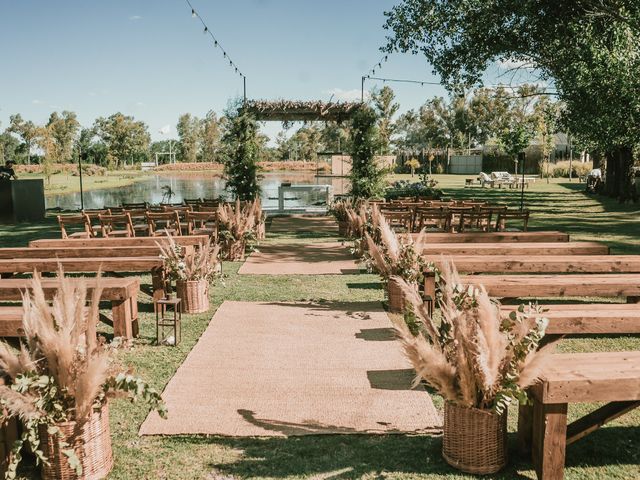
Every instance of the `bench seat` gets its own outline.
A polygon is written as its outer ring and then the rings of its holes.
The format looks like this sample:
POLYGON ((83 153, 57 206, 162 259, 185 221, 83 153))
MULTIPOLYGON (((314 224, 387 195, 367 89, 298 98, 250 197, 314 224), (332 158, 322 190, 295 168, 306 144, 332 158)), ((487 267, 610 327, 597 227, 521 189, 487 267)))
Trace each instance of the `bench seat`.
MULTIPOLYGON (((102 290, 101 301, 111 301, 114 336, 129 339, 138 335, 138 311, 137 298, 140 288, 140 282, 138 278, 128 277, 126 278, 103 278, 99 279, 102 290)), ((31 287, 31 279, 0 279, 0 301, 21 301, 23 292, 31 287)), ((41 282, 46 296, 51 297, 57 292, 60 283, 58 279, 52 278, 43 278, 41 282)), ((96 287, 98 279, 92 278, 84 278, 90 290, 96 287)))
POLYGON ((100 270, 107 272, 150 272, 157 269, 162 269, 164 265, 164 260, 157 256, 153 257, 120 257, 68 258, 28 258, 0 259, 0 273, 29 273, 35 270, 41 272, 57 272, 60 266, 67 272, 96 272, 100 270))
POLYGON ((422 255, 609 255, 609 246, 595 242, 536 242, 532 243, 516 242, 505 242, 503 243, 428 243, 422 251, 422 255))
MULTIPOLYGON (((567 334, 584 335, 607 334, 640 334, 640 304, 615 304, 599 303, 597 304, 563 304, 551 305, 545 304, 540 306, 545 311, 541 314, 550 320, 546 333, 550 335, 563 335, 567 334)), ((518 307, 514 305, 502 305, 501 312, 506 315, 518 307)))
POLYGON ((0 248, 0 259, 16 259, 39 258, 76 258, 80 257, 84 258, 109 257, 158 257, 160 254, 160 248, 156 246, 121 247, 97 246, 95 247, 36 247, 0 248))
MULTIPOLYGON (((29 246, 37 248, 58 247, 74 248, 81 247, 128 247, 149 246, 153 247, 163 239, 156 237, 130 237, 128 238, 101 238, 79 239, 42 239, 29 242, 29 246)), ((176 243, 183 246, 196 245, 210 241, 209 235, 194 235, 188 236, 184 236, 179 236, 173 237, 176 243)))
MULTIPOLYGON (((452 260, 459 272, 476 273, 640 273, 640 255, 531 255, 454 255, 445 258, 452 260)), ((428 255, 424 258, 430 262, 438 263, 442 261, 442 256, 436 255, 428 255)))
POLYGON ((539 383, 531 389, 534 405, 521 407, 519 413, 518 430, 521 448, 531 447, 532 459, 538 478, 546 480, 561 480, 564 475, 566 446, 584 437, 606 423, 640 406, 640 351, 610 352, 556 354, 554 360, 544 370, 539 383), (610 402, 587 415, 567 426, 567 408, 569 403, 592 403, 595 402, 610 402))
MULTIPOLYGON (((534 232, 480 232, 458 233, 441 233, 435 232, 426 234, 426 241, 429 243, 501 243, 526 242, 524 243, 539 242, 549 243, 558 242, 569 242, 569 234, 556 231, 536 231, 534 232)), ((414 239, 418 237, 418 233, 411 234, 414 239)))

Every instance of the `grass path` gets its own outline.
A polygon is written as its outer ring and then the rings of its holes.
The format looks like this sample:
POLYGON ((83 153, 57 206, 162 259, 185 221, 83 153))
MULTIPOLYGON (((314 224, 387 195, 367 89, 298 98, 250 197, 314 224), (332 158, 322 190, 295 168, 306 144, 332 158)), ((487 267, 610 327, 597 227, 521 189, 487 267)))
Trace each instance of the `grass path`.
MULTIPOLYGON (((440 459, 441 438, 430 436, 391 435, 384 436, 352 435, 261 439, 206 436, 185 436, 161 438, 138 437, 137 432, 148 411, 145 407, 119 400, 112 407, 111 424, 116 463, 111 479, 225 479, 229 478, 292 479, 304 478, 369 479, 458 479, 475 478, 455 472, 440 459)), ((211 291, 212 311, 206 314, 184 316, 183 341, 177 348, 153 346, 154 318, 149 295, 140 294, 141 334, 132 349, 120 352, 120 360, 160 389, 164 387, 205 329, 213 313, 223 300, 262 301, 284 300, 361 301, 383 300, 383 293, 375 275, 272 276, 237 275, 239 263, 225 263, 223 267, 227 276, 224 286, 216 285, 211 291)), ((619 206, 614 202, 584 195, 576 185, 538 183, 526 193, 526 202, 534 211, 532 227, 569 231, 574 239, 607 241, 618 253, 640 253, 640 230, 637 207, 619 206)), ((636 410, 588 437, 568 447, 566 478, 575 480, 596 479, 640 479, 640 411, 636 410)), ((640 337, 626 336, 565 340, 562 346, 563 351, 640 350, 640 337)), ((29 238, 57 237, 57 229, 51 221, 44 225, 25 225, 0 228, 0 245, 5 246, 25 245, 29 238)), ((443 176, 442 185, 450 196, 485 198, 518 203, 518 191, 465 189, 452 182, 463 182, 462 177, 443 176)), ((491 479, 535 479, 528 460, 512 456, 508 469, 491 479)), ((268 242, 301 241, 329 241, 331 237, 308 234, 298 236, 280 234, 268 242)), ((579 406, 570 409, 570 417, 576 417, 595 406, 579 406)), ((515 428, 515 409, 511 411, 509 426, 511 433, 515 428)), ((142 285, 150 285, 150 277, 143 276, 142 285)), ((514 433, 509 436, 513 447, 514 433)), ((441 405, 439 397, 433 401, 441 405)))

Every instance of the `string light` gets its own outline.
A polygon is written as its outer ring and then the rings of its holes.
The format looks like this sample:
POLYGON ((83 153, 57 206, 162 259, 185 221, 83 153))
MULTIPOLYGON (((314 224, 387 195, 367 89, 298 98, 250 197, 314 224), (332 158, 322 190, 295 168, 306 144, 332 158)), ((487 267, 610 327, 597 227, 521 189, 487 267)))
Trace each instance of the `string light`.
POLYGON ((375 75, 376 69, 381 70, 382 69, 382 65, 388 61, 388 54, 385 54, 369 71, 364 77, 368 77, 372 75, 375 75))
POLYGON ((234 72, 238 74, 242 79, 246 81, 246 76, 241 72, 237 66, 231 59, 215 37, 204 21, 200 15, 195 9, 189 0, 185 0, 188 5, 191 9, 191 14, 193 18, 198 18, 204 27, 203 34, 207 34, 212 38, 214 47, 221 50, 224 58, 229 60, 229 66, 234 69, 234 72))

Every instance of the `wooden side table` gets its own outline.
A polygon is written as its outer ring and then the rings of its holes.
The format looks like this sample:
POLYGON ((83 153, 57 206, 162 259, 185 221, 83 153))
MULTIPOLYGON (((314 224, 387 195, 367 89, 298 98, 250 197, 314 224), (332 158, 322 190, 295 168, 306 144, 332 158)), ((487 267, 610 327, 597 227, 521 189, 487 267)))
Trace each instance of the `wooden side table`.
POLYGON ((173 332, 173 346, 177 346, 181 340, 181 310, 180 306, 181 300, 180 298, 161 298, 155 302, 156 320, 156 341, 158 345, 166 338, 164 334, 167 327, 173 332), (173 311, 173 315, 169 314, 173 311))

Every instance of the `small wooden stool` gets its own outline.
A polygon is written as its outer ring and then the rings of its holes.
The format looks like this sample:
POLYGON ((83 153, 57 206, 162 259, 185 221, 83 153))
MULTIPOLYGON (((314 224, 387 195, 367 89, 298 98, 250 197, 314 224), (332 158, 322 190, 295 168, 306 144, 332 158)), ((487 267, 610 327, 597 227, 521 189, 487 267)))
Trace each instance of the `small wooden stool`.
POLYGON ((162 333, 162 341, 166 338, 164 335, 165 327, 169 327, 173 332, 173 337, 174 339, 173 346, 177 346, 181 340, 181 310, 180 306, 181 300, 180 298, 163 298, 155 301, 156 321, 156 340, 157 344, 161 343, 160 337, 162 333), (172 307, 173 312, 173 316, 166 316, 170 312, 167 307, 172 307))

